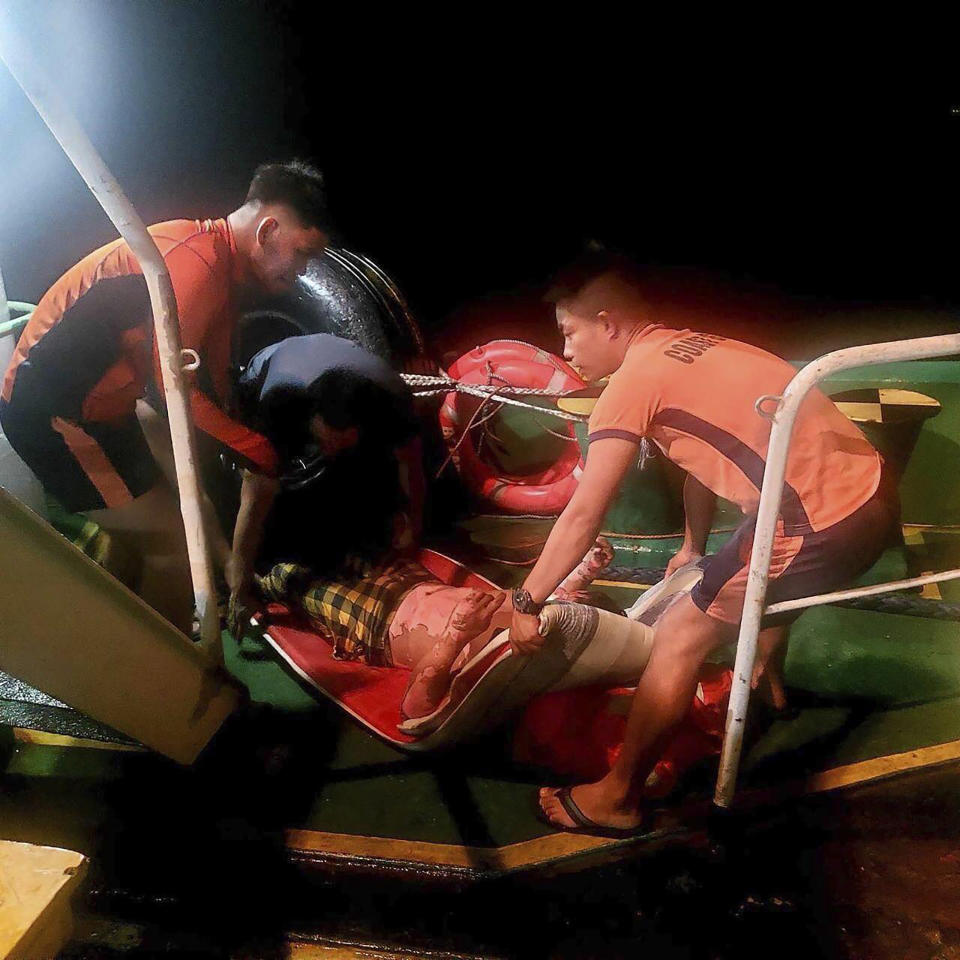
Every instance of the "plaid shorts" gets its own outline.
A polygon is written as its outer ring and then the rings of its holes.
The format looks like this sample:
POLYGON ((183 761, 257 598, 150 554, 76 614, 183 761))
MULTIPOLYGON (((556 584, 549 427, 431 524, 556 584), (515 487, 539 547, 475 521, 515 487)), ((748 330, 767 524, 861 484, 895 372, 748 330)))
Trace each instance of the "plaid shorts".
POLYGON ((392 666, 387 639, 389 623, 400 602, 413 587, 423 582, 436 582, 435 576, 414 561, 396 559, 383 566, 365 570, 354 578, 325 579, 314 576, 308 568, 290 563, 277 563, 266 576, 257 577, 257 586, 264 597, 304 611, 317 631, 332 642, 336 659, 361 660, 373 666, 392 666))

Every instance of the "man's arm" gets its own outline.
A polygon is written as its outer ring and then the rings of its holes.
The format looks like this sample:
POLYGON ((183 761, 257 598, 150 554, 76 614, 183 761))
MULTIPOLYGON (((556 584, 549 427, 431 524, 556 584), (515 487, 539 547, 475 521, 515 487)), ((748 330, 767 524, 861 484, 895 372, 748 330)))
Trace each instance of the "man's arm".
POLYGON ((408 504, 402 519, 404 528, 395 539, 394 547, 404 549, 419 544, 422 531, 423 519, 423 509, 426 485, 423 471, 422 456, 422 443, 418 435, 396 450, 399 482, 408 504))
POLYGON ((716 507, 716 495, 701 483, 692 475, 688 473, 684 483, 683 494, 685 517, 684 540, 680 550, 671 558, 666 570, 668 576, 685 564, 701 558, 704 554, 716 507))
POLYGON ((234 531, 232 553, 224 571, 231 594, 230 598, 229 629, 239 637, 245 615, 251 612, 252 601, 250 594, 254 564, 262 539, 265 523, 279 487, 278 481, 273 478, 244 470, 241 492, 241 500, 234 531))
MULTIPOLYGON (((551 531, 539 559, 523 584, 534 602, 542 603, 565 577, 578 565, 596 538, 607 510, 617 491, 620 483, 637 456, 637 443, 609 436, 591 443, 581 479, 572 497, 551 531)), ((511 642, 519 652, 531 652, 541 646, 543 641, 538 632, 538 617, 514 611, 510 634, 511 642)))
MULTIPOLYGON (((211 242, 207 236, 177 244, 164 255, 176 296, 182 347, 196 350, 211 367, 205 373, 214 390, 226 390, 229 355, 230 331, 224 328, 229 282, 225 275, 229 268, 222 259, 210 264, 210 252, 202 244, 211 242)), ((272 446, 266 438, 226 414, 220 405, 226 399, 222 395, 216 402, 199 389, 196 375, 188 372, 185 376, 194 426, 227 446, 258 471, 270 474, 277 472, 277 458, 272 446)), ((153 361, 156 384, 162 388, 159 354, 155 343, 153 361)))
POLYGON ((192 386, 189 393, 190 407, 195 427, 229 448, 247 464, 251 464, 259 473, 274 475, 279 471, 278 459, 273 446, 267 438, 230 417, 215 403, 196 387, 192 386))

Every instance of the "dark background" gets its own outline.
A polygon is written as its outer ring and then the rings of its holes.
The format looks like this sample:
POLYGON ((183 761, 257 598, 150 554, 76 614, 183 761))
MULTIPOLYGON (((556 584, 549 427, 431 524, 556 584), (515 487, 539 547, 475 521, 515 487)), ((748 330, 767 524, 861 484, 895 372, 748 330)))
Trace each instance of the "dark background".
MULTIPOLYGON (((429 336, 449 330, 451 313, 483 301, 488 316, 509 324, 512 303, 543 320, 536 298, 544 278, 591 237, 621 247, 651 266, 663 296, 694 312, 700 328, 725 328, 796 357, 835 345, 956 329, 960 93, 931 79, 908 92, 879 93, 868 72, 852 80, 823 80, 817 50, 784 65, 776 45, 757 63, 725 44, 707 59, 685 34, 651 30, 599 9, 578 24, 518 26, 513 13, 463 7, 418 19, 409 9, 393 17, 359 6, 349 17, 319 5, 209 0, 35 0, 13 4, 8 15, 25 35, 145 220, 223 215, 239 203, 257 162, 296 155, 315 160, 326 173, 336 218, 350 245, 378 260, 406 292, 429 336)), ((0 104, 7 140, 0 172, 0 261, 10 299, 35 300, 63 270, 114 232, 7 72, 0 67, 0 104)))

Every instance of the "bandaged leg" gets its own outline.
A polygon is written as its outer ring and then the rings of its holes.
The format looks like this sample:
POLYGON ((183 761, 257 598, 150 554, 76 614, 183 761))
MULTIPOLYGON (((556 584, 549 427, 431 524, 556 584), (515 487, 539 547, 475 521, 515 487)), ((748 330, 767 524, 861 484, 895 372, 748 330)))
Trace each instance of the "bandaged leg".
MULTIPOLYGON (((503 592, 449 586, 435 581, 415 583, 404 592, 393 610, 383 600, 387 590, 401 588, 410 571, 381 571, 352 584, 311 578, 309 570, 289 564, 279 564, 257 583, 264 598, 300 607, 320 631, 334 640, 334 655, 339 659, 365 659, 373 665, 388 664, 412 670, 400 709, 405 720, 441 718, 460 703, 479 679, 475 668, 467 668, 484 651, 497 644, 505 651, 511 612, 503 592), (367 605, 358 606, 356 593, 383 607, 382 617, 365 616, 367 605)), ((549 604, 542 613, 543 631, 550 636, 543 650, 531 657, 516 657, 512 671, 524 671, 523 689, 514 686, 511 693, 528 698, 544 690, 604 682, 621 683, 638 678, 649 654, 648 627, 583 604, 549 604)), ((609 545, 599 541, 586 556, 576 589, 584 587, 609 559, 609 545)), ((514 707, 526 701, 515 698, 514 707)))
MULTIPOLYGON (((517 655, 525 664, 530 696, 545 692, 599 684, 617 685, 634 682, 641 676, 649 658, 653 640, 653 628, 602 609, 583 604, 561 603, 547 605, 540 613, 540 633, 548 639, 542 650, 530 655, 517 655)), ((458 657, 451 686, 451 700, 460 701, 467 693, 458 689, 465 671, 459 671, 460 661, 458 657)), ((507 635, 505 630, 490 642, 507 642, 507 635)))
POLYGON ((586 605, 565 603, 548 605, 540 613, 540 633, 545 636, 557 635, 570 652, 571 662, 568 671, 551 686, 551 691, 599 683, 620 684, 636 681, 642 674, 648 661, 653 641, 653 627, 610 612, 586 605))
POLYGON ((508 630, 499 631, 470 660, 464 650, 451 667, 449 691, 433 713, 401 725, 401 730, 421 737, 456 716, 458 725, 474 735, 497 726, 534 697, 544 692, 598 684, 617 685, 636 680, 645 668, 652 644, 652 628, 586 604, 549 604, 540 614, 541 630, 546 639, 543 647, 531 655, 509 654, 508 630), (482 667, 492 659, 495 663, 489 670, 482 667))

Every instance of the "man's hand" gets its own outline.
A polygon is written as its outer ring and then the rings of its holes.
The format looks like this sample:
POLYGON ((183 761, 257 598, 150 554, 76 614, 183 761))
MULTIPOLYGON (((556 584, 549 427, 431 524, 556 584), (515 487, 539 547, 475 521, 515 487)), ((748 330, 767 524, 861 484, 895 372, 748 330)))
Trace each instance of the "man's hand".
POLYGON ((239 642, 251 616, 259 608, 259 602, 253 590, 253 571, 235 553, 230 556, 225 568, 225 576, 230 592, 227 621, 227 628, 239 642))
POLYGON ((244 632, 253 614, 259 607, 258 601, 253 592, 248 590, 243 592, 231 592, 229 600, 227 622, 227 628, 238 642, 242 640, 244 632))
POLYGON ((703 554, 685 545, 671 558, 666 569, 666 577, 670 576, 677 570, 689 563, 702 559, 703 554))
POLYGON ((531 654, 543 647, 544 639, 539 632, 540 623, 538 615, 524 614, 514 610, 512 616, 509 639, 514 652, 518 654, 531 654))
POLYGON ((684 482, 683 495, 685 520, 684 525, 684 539, 681 548, 667 565, 666 576, 669 576, 681 567, 703 557, 716 508, 716 495, 688 472, 684 482))
POLYGON ((279 488, 279 482, 274 478, 244 470, 241 491, 241 501, 234 532, 232 551, 225 565, 224 573, 230 592, 228 627, 233 635, 239 640, 251 614, 260 606, 253 592, 253 569, 263 532, 265 522, 279 488))

